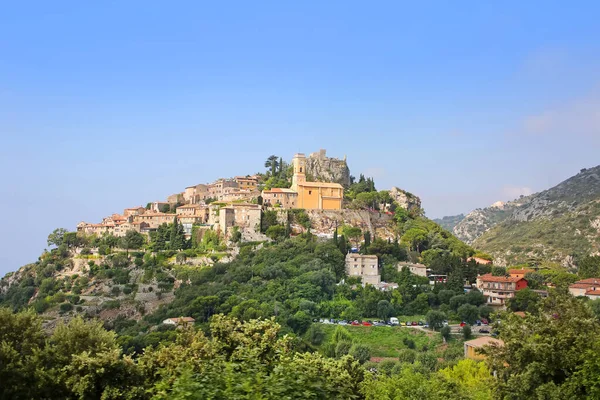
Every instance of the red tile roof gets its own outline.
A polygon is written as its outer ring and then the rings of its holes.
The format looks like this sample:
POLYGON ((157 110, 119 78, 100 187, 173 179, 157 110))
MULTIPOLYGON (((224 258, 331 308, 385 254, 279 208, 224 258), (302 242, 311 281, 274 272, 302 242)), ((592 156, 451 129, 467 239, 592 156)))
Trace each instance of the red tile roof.
POLYGON ((485 282, 503 282, 501 283, 517 282, 524 279, 525 278, 517 277, 495 276, 491 274, 486 274, 484 275, 478 276, 477 279, 479 279, 485 282))
POLYGON ((585 294, 587 295, 600 296, 600 290, 587 290, 585 294))

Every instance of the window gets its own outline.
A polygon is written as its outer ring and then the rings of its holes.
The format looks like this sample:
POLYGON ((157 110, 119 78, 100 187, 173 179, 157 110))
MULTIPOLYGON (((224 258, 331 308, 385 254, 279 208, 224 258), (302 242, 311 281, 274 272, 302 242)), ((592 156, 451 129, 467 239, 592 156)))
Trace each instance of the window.
POLYGON ((313 192, 309 190, 309 195, 313 194, 311 193, 313 192))
POLYGON ((300 168, 300 173, 302 173, 302 169, 303 170, 301 166, 300 168))

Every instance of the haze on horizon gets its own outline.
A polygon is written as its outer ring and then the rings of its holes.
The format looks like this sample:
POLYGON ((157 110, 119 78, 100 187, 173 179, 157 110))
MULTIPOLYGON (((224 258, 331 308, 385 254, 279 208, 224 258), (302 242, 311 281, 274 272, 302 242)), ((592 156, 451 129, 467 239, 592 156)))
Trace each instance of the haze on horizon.
POLYGON ((0 147, 2 226, 0 237, 0 276, 36 259, 46 246, 46 236, 56 227, 74 229, 79 220, 94 221, 124 208, 163 198, 189 185, 262 170, 265 159, 273 153, 289 161, 295 152, 311 153, 325 147, 331 157, 347 156, 352 175, 373 176, 378 190, 397 186, 421 196, 428 217, 453 215, 548 188, 586 168, 600 164, 600 50, 599 3, 585 0, 573 8, 562 2, 505 2, 496 5, 474 2, 460 6, 443 2, 420 4, 337 2, 303 2, 299 4, 231 2, 226 5, 191 2, 172 4, 135 1, 101 3, 40 2, 6 2, 0 15, 0 147))

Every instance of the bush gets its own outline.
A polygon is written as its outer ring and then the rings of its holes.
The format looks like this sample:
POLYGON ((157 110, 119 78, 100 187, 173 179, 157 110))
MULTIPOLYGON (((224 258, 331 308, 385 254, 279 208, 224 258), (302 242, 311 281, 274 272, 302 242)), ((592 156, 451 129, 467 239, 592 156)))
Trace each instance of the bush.
POLYGON ((444 326, 440 331, 441 336, 447 341, 450 339, 451 335, 451 328, 448 326, 444 326))
POLYGON ((118 296, 121 292, 121 290, 119 286, 113 286, 111 290, 111 292, 114 296, 118 296))
POLYGON ((73 305, 70 303, 63 303, 58 307, 60 308, 60 312, 63 313, 71 311, 73 309, 73 305))
POLYGON ((103 309, 109 310, 113 309, 117 309, 120 308, 121 304, 119 300, 111 300, 104 302, 102 305, 103 309))
POLYGON ((318 346, 323 342, 325 335, 321 326, 317 324, 312 324, 306 333, 306 340, 310 343, 315 346, 318 346))
POLYGON ((415 362, 416 358, 416 352, 413 350, 406 348, 408 349, 403 349, 399 350, 398 357, 400 363, 407 363, 411 364, 415 362))
POLYGON ((403 337, 403 342, 405 346, 409 349, 415 349, 416 347, 414 340, 410 339, 405 337, 404 339, 403 337))
POLYGON ((465 325, 462 329, 462 333, 465 340, 469 340, 472 336, 472 331, 470 326, 469 325, 465 325))
POLYGON ((352 347, 352 342, 342 341, 337 343, 335 350, 335 356, 339 358, 344 356, 345 355, 349 354, 350 350, 352 347))
POLYGON ((349 352, 349 354, 362 364, 370 360, 371 354, 370 350, 367 346, 359 344, 354 344, 356 345, 353 345, 349 352))

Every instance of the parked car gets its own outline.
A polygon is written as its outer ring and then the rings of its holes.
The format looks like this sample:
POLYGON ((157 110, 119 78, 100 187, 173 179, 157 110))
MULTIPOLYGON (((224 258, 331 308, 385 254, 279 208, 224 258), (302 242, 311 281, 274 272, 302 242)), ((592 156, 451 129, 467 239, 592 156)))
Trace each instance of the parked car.
POLYGON ((398 318, 395 317, 391 317, 389 321, 390 324, 393 325, 399 325, 399 321, 398 318))
POLYGON ((482 325, 482 321, 481 320, 477 320, 476 323, 477 326, 481 326, 482 325))
POLYGON ((338 325, 348 325, 348 322, 344 320, 342 320, 338 322, 338 325))
POLYGON ((408 320, 405 324, 407 326, 411 326, 411 324, 408 320))
POLYGON ((418 321, 418 325, 421 326, 425 325, 424 324, 423 321, 418 321))
POLYGON ((483 325, 488 325, 488 323, 489 323, 487 319, 483 318, 482 319, 481 321, 483 325))
POLYGON ((468 325, 463 321, 460 323, 460 327, 465 327, 463 326, 468 325))
POLYGON ((364 326, 372 326, 373 324, 368 321, 363 321, 362 324, 364 326))
POLYGON ((490 333, 489 329, 485 328, 481 328, 480 330, 479 328, 479 333, 483 333, 488 334, 490 333))
POLYGON ((419 324, 415 321, 412 321, 411 324, 412 326, 416 326, 419 324))
POLYGON ((351 324, 351 325, 355 326, 359 326, 360 324, 359 322, 355 320, 356 321, 352 321, 351 324))

